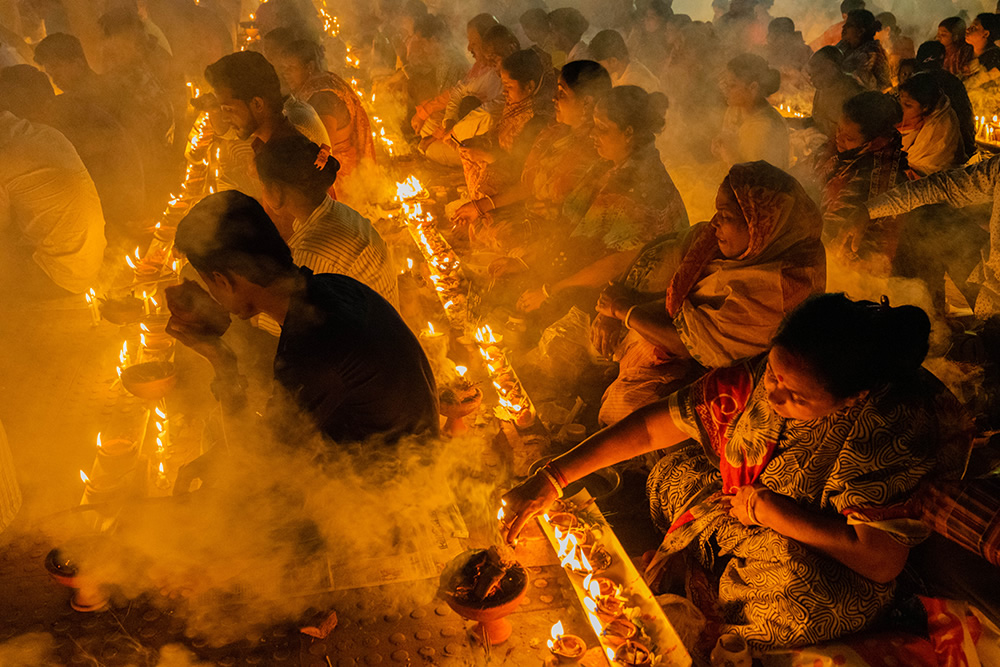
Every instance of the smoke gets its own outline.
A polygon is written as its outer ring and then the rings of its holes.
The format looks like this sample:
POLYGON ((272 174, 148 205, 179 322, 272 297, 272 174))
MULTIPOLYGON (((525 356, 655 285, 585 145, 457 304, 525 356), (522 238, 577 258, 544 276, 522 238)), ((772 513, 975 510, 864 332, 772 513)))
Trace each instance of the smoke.
POLYGON ((156 592, 155 599, 169 601, 187 621, 187 635, 205 637, 213 645, 222 645, 274 624, 304 620, 319 593, 335 589, 376 586, 394 581, 411 581, 404 596, 378 600, 388 612, 397 605, 424 605, 435 596, 437 567, 462 551, 458 538, 467 538, 469 529, 458 514, 471 518, 476 533, 498 542, 495 519, 498 506, 497 470, 484 469, 475 463, 486 442, 473 438, 402 444, 392 453, 379 452, 375 443, 316 459, 323 446, 317 439, 292 452, 270 443, 247 450, 234 442, 232 455, 221 457, 210 475, 212 485, 185 496, 150 500, 123 511, 116 529, 99 541, 68 541, 62 548, 80 567, 81 575, 111 585, 129 598, 156 592))
POLYGON ((37 667, 41 665, 49 665, 54 667, 59 664, 55 654, 56 642, 51 634, 36 632, 17 636, 0 644, 0 665, 7 667, 37 667))

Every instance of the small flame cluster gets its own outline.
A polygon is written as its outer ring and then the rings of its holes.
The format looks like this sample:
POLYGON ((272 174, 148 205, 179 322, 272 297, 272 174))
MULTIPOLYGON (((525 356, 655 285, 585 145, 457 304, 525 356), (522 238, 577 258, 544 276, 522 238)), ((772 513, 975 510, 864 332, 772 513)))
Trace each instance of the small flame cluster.
POLYGON ((498 394, 501 412, 500 416, 506 420, 526 425, 531 421, 533 413, 532 404, 513 368, 509 363, 505 353, 500 346, 500 342, 488 324, 476 330, 475 337, 480 354, 490 375, 492 383, 498 394))
POLYGON ((325 8, 319 8, 319 13, 323 23, 323 30, 325 34, 332 38, 336 38, 340 33, 341 28, 340 27, 339 20, 336 16, 332 16, 325 8))
POLYGON ((1000 141, 1000 122, 997 115, 991 117, 975 115, 975 119, 977 140, 987 143, 996 144, 1000 141))
POLYGON ((786 118, 805 118, 810 115, 795 108, 791 104, 783 103, 779 103, 776 108, 780 115, 786 118))

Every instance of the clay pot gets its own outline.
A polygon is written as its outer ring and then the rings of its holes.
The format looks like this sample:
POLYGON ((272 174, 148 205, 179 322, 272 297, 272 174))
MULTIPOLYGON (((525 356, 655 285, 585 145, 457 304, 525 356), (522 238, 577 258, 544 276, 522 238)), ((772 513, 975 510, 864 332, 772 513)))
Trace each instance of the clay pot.
POLYGON ((123 369, 121 376, 122 385, 130 393, 139 398, 152 401, 159 400, 168 394, 174 387, 177 381, 176 371, 172 363, 164 361, 152 361, 133 365, 123 369))
POLYGON ((439 413, 447 418, 443 428, 445 433, 452 436, 458 435, 469 431, 468 426, 463 419, 478 410, 481 404, 483 396, 482 391, 477 387, 474 396, 469 399, 456 403, 440 402, 439 413))
POLYGON ((109 597, 100 583, 80 573, 76 564, 58 548, 54 548, 47 555, 45 561, 45 567, 51 578, 61 585, 74 590, 74 594, 70 602, 72 609, 81 612, 94 612, 103 611, 108 608, 109 597))

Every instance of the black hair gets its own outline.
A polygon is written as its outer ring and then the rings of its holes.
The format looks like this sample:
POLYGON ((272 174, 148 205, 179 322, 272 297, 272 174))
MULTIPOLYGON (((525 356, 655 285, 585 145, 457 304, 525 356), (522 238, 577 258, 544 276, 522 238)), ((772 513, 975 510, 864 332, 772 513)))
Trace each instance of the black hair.
POLYGON ((253 51, 242 51, 226 55, 205 68, 205 78, 213 88, 226 88, 231 92, 233 97, 248 103, 255 98, 261 98, 274 110, 280 110, 283 105, 280 82, 274 68, 261 53, 253 51))
POLYGON ((629 62, 629 52, 624 39, 618 31, 608 29, 598 32, 593 38, 589 46, 590 55, 594 60, 599 61, 608 60, 612 58, 616 58, 623 62, 629 62))
POLYGON ((450 36, 450 32, 444 19, 436 15, 426 14, 415 19, 414 26, 414 34, 422 38, 430 40, 435 40, 443 42, 448 40, 450 36))
POLYGON ((673 0, 650 0, 646 11, 651 11, 664 22, 670 19, 675 15, 672 8, 673 0))
POLYGON ((918 371, 928 351, 930 328, 930 320, 924 311, 914 306, 891 307, 866 301, 852 301, 840 292, 811 297, 786 316, 772 342, 805 363, 823 387, 837 400, 843 400, 883 385, 906 380, 918 371))
POLYGON ((291 186, 306 193, 326 192, 335 183, 340 164, 334 157, 328 156, 324 164, 317 168, 317 159, 320 154, 320 147, 301 134, 274 139, 264 144, 255 157, 255 164, 259 175, 263 183, 276 182, 291 186))
POLYGON ((916 54, 916 60, 919 68, 923 69, 930 68, 938 68, 943 67, 943 63, 946 53, 946 48, 939 42, 935 40, 929 40, 919 45, 916 54))
POLYGON ((824 59, 834 64, 837 68, 843 70, 844 55, 842 51, 835 46, 824 46, 815 52, 812 58, 819 58, 824 59))
POLYGON ((772 19, 768 25, 768 33, 783 35, 793 35, 796 30, 794 22, 790 17, 778 17, 773 19, 772 19))
POLYGON ((961 36, 964 40, 964 34, 967 28, 965 21, 959 16, 953 16, 955 17, 950 17, 940 22, 938 27, 944 27, 953 37, 957 37, 961 36))
POLYGON ((762 97, 768 97, 778 91, 781 81, 780 71, 770 68, 764 57, 754 54, 744 53, 730 60, 727 64, 729 71, 746 84, 757 83, 762 97))
POLYGON ((45 37, 35 46, 34 55, 34 61, 43 67, 56 62, 64 62, 81 61, 87 65, 87 59, 80 40, 76 36, 65 33, 54 33, 45 37))
POLYGON ((483 37, 484 48, 488 47, 499 55, 503 59, 517 51, 520 50, 520 44, 518 39, 510 29, 501 24, 490 28, 483 37))
POLYGON ((664 116, 668 106, 667 97, 660 93, 647 93, 642 87, 626 85, 613 87, 604 97, 599 100, 598 104, 606 113, 609 119, 622 131, 632 128, 634 145, 639 146, 654 142, 656 136, 663 128, 665 124, 664 116))
POLYGON ((532 83, 539 84, 544 74, 544 67, 538 54, 534 49, 526 49, 517 51, 503 59, 501 67, 511 78, 521 84, 532 83))
POLYGON ((311 40, 305 39, 299 39, 291 42, 281 48, 281 54, 288 57, 295 57, 302 65, 310 64, 314 64, 321 72, 324 68, 324 50, 321 45, 311 40))
POLYGON ((110 10, 98 18, 98 24, 104 37, 110 37, 121 34, 131 34, 136 36, 145 35, 145 28, 137 10, 124 7, 120 7, 110 10))
POLYGON ((199 272, 207 274, 217 272, 227 276, 238 275, 257 285, 268 286, 281 277, 294 272, 295 268, 290 249, 263 208, 255 199, 237 191, 229 190, 210 195, 199 201, 179 223, 175 239, 175 246, 199 272))
POLYGON ((882 29, 882 25, 877 21, 873 13, 864 9, 858 9, 848 12, 845 23, 851 23, 860 29, 862 33, 862 42, 867 42, 872 40, 878 32, 882 29))
POLYGON ((426 4, 420 0, 408 0, 401 6, 401 11, 402 15, 417 20, 430 15, 426 4))
POLYGON ((893 32, 898 32, 898 21, 894 14, 890 12, 882 12, 875 17, 882 26, 883 29, 887 28, 893 29, 893 32))
POLYGON ((537 7, 528 10, 522 13, 519 18, 519 23, 526 29, 531 29, 548 32, 550 28, 548 20, 548 14, 543 8, 537 7))
POLYGON ((1000 15, 993 13, 979 13, 976 18, 987 33, 988 44, 1000 39, 1000 15))
POLYGON ((580 40, 589 27, 589 22, 579 10, 573 7, 563 7, 554 10, 548 14, 548 18, 549 24, 552 30, 568 37, 575 42, 580 40))
POLYGON ((840 6, 841 15, 847 15, 852 11, 865 9, 866 5, 864 0, 843 0, 840 6))
POLYGON ((30 118, 55 97, 55 93, 47 75, 34 67, 27 65, 15 65, 0 69, 0 109, 5 109, 17 116, 23 118, 30 118))
POLYGON ((294 42, 304 38, 302 31, 296 28, 287 26, 282 26, 273 29, 266 33, 262 38, 263 42, 273 44, 278 50, 283 50, 294 42))
POLYGON ((475 16, 467 22, 467 27, 476 31, 476 32, 481 38, 492 27, 499 24, 499 22, 493 14, 486 13, 482 13, 475 16))
POLYGON ((896 127, 902 120, 902 112, 899 102, 890 95, 874 91, 866 91, 855 96, 846 101, 843 107, 843 115, 860 126, 861 131, 866 140, 870 141, 878 137, 885 137, 894 136, 897 131, 896 127))
POLYGON ((900 93, 904 92, 920 104, 925 112, 931 111, 938 105, 945 94, 938 83, 937 78, 927 73, 917 73, 899 86, 900 93))
POLYGON ((560 71, 560 78, 577 96, 590 96, 596 100, 606 95, 613 87, 610 75, 605 68, 598 63, 591 60, 578 60, 565 64, 560 71))

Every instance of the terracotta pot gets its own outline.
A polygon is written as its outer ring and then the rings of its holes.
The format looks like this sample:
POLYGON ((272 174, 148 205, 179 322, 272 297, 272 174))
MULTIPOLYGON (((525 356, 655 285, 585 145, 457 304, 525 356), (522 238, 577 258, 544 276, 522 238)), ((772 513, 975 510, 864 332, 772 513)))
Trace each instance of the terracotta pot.
POLYGON ((177 377, 173 363, 162 361, 152 361, 133 365, 123 369, 121 376, 122 384, 127 391, 139 398, 152 401, 159 400, 168 394, 176 385, 177 377))

